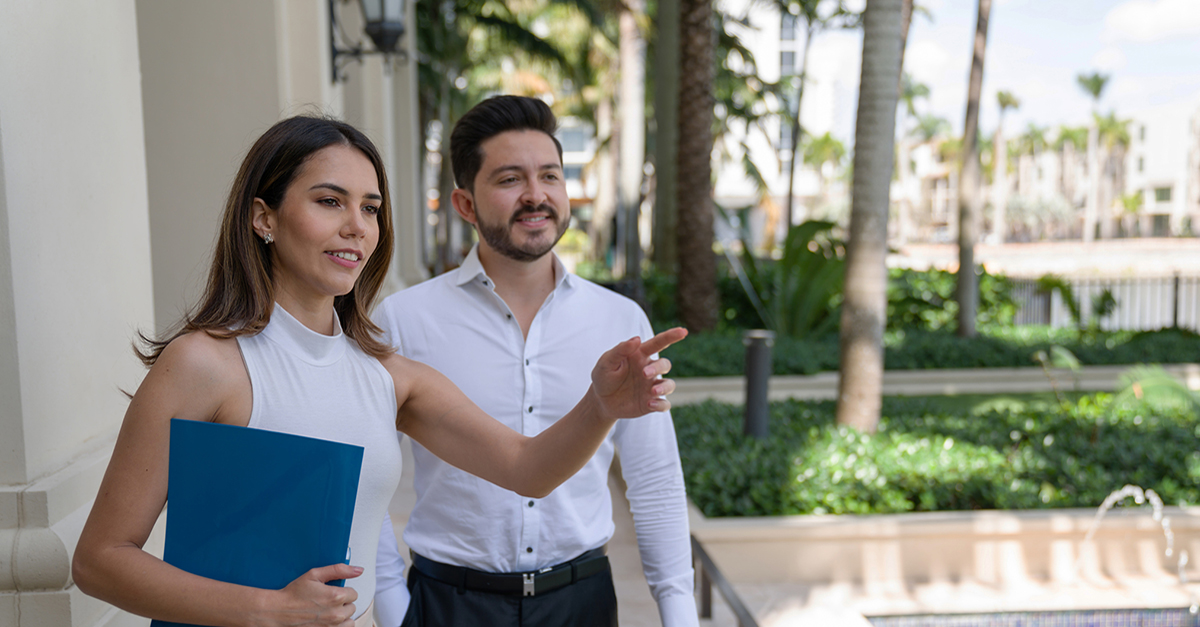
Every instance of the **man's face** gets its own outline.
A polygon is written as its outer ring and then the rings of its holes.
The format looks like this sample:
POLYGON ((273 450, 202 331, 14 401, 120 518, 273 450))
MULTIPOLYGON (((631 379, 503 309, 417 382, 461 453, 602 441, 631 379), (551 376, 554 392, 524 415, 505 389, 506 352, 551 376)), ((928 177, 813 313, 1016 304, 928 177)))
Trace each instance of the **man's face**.
POLYGON ((543 256, 552 249, 569 225, 570 209, 559 153, 551 137, 539 130, 506 131, 481 143, 483 158, 481 167, 475 178, 473 192, 464 192, 473 199, 474 218, 480 234, 481 245, 516 261, 533 261, 543 256))

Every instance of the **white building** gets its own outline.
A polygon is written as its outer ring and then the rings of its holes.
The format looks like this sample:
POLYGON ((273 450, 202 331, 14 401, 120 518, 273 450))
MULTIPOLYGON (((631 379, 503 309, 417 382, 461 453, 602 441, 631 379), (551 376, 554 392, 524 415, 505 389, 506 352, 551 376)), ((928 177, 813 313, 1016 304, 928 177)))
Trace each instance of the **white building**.
POLYGON ((1131 146, 1127 156, 1125 194, 1142 194, 1141 231, 1142 236, 1162 236, 1188 233, 1195 234, 1200 228, 1200 97, 1143 111, 1131 116, 1130 134, 1131 146))

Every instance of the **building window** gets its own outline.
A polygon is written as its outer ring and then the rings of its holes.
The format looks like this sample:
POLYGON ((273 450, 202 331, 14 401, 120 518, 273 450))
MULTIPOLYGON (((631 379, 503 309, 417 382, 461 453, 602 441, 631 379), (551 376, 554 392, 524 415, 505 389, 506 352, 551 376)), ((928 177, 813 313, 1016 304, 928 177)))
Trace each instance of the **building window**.
POLYGON ((796 24, 796 16, 786 12, 782 13, 781 26, 781 32, 780 39, 783 41, 790 41, 795 40, 796 24))
POLYGON ((1145 125, 1140 125, 1139 130, 1139 141, 1145 141, 1146 131, 1146 129, 1145 125))
POLYGON ((1155 199, 1156 203, 1171 203, 1172 187, 1160 187, 1154 189, 1155 199))
POLYGON ((588 136, 587 129, 578 127, 568 128, 560 129, 558 136, 563 152, 583 152, 587 150, 588 136))
POLYGON ((1137 170, 1139 173, 1144 171, 1144 158, 1143 156, 1139 156, 1137 162, 1137 170))
POLYGON ((580 165, 566 165, 563 169, 563 175, 565 180, 575 180, 577 181, 582 179, 583 167, 580 165))
POLYGON ((790 151, 792 147, 791 143, 792 133, 792 124, 785 118, 780 118, 780 128, 778 149, 781 151, 790 151))
POLYGON ((780 56, 780 62, 781 68, 780 70, 781 76, 789 76, 794 74, 795 70, 795 51, 781 51, 780 56))

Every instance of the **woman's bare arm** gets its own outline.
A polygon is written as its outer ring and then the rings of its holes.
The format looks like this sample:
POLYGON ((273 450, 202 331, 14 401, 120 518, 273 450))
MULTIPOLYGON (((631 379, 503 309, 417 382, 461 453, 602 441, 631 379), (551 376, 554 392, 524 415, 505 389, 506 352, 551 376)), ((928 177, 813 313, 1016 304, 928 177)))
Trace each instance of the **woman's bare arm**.
POLYGON ((217 340, 200 332, 175 339, 164 351, 135 394, 128 409, 98 495, 76 548, 72 574, 81 591, 136 614, 174 622, 220 626, 322 625, 343 627, 350 624, 355 593, 352 589, 327 586, 324 581, 358 576, 362 570, 341 564, 311 571, 280 591, 269 591, 215 581, 182 571, 143 551, 144 545, 166 501, 170 418, 247 424, 250 413, 250 383, 234 340, 217 340))
POLYGON ((445 377, 432 368, 395 356, 384 361, 397 383, 398 416, 397 427, 450 464, 526 496, 543 497, 580 469, 593 455, 617 419, 631 418, 669 409, 670 403, 663 397, 674 390, 674 382, 660 377, 669 371, 670 361, 651 356, 686 336, 684 329, 671 329, 644 343, 634 337, 603 354, 592 373, 593 384, 583 398, 568 414, 534 438, 525 437, 488 416, 445 377))

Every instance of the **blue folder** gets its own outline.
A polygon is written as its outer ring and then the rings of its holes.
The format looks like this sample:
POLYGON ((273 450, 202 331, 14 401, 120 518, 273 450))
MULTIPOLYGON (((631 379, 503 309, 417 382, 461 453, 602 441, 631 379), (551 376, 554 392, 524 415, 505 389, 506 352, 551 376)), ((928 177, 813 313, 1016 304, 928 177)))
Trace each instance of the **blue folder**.
MULTIPOLYGON (((266 589, 281 589, 312 568, 348 562, 349 537, 362 461, 363 447, 265 430, 188 420, 171 419, 165 561, 185 571, 213 579, 266 589)), ((150 627, 187 627, 181 624, 155 620, 150 627)))

